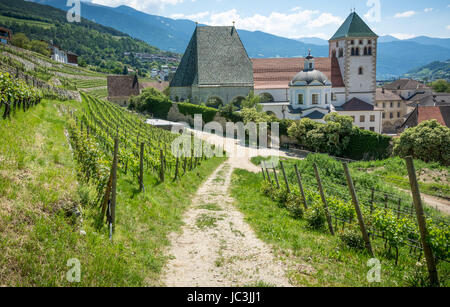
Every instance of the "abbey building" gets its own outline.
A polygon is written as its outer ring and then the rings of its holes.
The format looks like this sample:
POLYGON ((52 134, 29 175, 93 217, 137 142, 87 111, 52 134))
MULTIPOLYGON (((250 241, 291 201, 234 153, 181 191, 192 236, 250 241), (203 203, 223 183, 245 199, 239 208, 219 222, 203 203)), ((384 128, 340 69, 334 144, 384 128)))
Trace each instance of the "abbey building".
POLYGON ((262 98, 263 110, 276 116, 281 119, 295 119, 308 118, 321 122, 328 113, 335 112, 353 117, 355 126, 380 133, 382 132, 382 110, 377 108, 375 103, 376 97, 377 41, 378 37, 357 14, 353 11, 329 42, 329 57, 314 57, 313 50, 304 58, 249 59, 234 27, 197 27, 176 74, 171 83, 171 99, 177 101, 189 100, 194 103, 208 102, 213 99, 225 103, 233 103, 247 96, 252 90, 262 98))

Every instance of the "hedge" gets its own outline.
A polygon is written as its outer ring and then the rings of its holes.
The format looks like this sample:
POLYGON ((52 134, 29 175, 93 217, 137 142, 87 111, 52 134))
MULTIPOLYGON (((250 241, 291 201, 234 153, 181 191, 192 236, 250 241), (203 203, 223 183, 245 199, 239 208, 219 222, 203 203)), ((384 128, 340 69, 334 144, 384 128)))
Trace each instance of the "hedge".
POLYGON ((350 137, 350 142, 344 153, 345 157, 355 160, 370 160, 375 159, 375 160, 388 158, 390 155, 390 147, 391 137, 383 135, 370 131, 360 129, 354 126, 352 133, 350 137))
POLYGON ((208 123, 213 121, 215 117, 218 112, 216 109, 208 107, 186 103, 177 103, 180 114, 181 113, 184 115, 190 115, 194 117, 195 114, 201 114, 205 123, 208 123))

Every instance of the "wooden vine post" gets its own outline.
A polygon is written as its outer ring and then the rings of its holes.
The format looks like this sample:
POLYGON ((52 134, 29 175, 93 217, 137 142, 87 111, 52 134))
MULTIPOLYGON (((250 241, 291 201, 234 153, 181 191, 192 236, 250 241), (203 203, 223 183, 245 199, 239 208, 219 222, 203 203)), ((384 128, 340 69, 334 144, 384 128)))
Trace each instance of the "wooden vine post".
POLYGON ((413 159, 412 157, 407 157, 406 160, 407 168, 413 197, 416 214, 420 232, 421 237, 421 241, 423 248, 426 260, 431 283, 435 286, 439 287, 439 280, 437 271, 436 266, 436 262, 431 248, 428 242, 428 231, 427 231, 425 214, 423 208, 419 186, 417 180, 413 159))
POLYGON ((117 176, 118 154, 118 147, 119 143, 118 138, 114 138, 114 155, 112 169, 112 174, 111 201, 111 216, 112 232, 113 234, 115 230, 116 214, 116 200, 117 180, 117 176))
POLYGON ((343 165, 349 191, 351 195, 353 204, 354 205, 358 220, 360 228, 363 238, 365 242, 366 248, 370 255, 370 256, 374 257, 373 249, 372 248, 369 235, 367 231, 366 227, 361 210, 359 204, 359 203, 351 175, 348 167, 348 163, 344 162, 343 165))
POLYGON ((319 189, 323 204, 326 217, 328 225, 330 232, 333 236, 335 235, 332 223, 331 217, 329 212, 326 198, 324 193, 322 184, 320 176, 317 165, 318 164, 314 163, 314 168, 315 174, 317 181, 319 189))
POLYGON ((265 171, 263 166, 262 165, 261 163, 262 175, 263 177, 263 181, 266 181, 265 171))
POLYGON ((163 151, 164 150, 160 149, 160 165, 161 163, 160 170, 160 178, 161 182, 164 182, 165 178, 164 177, 164 156, 163 151))
POLYGON ((304 191, 304 190, 301 178, 300 172, 299 172, 297 164, 294 165, 294 166, 297 178, 298 183, 303 200, 305 209, 307 210, 308 208, 306 198, 304 191))
POLYGON ((264 167, 265 167, 268 180, 271 185, 272 185, 272 179, 271 179, 269 170, 265 164, 265 162, 262 163, 264 163, 264 167))
POLYGON ((272 163, 272 166, 274 174, 278 189, 280 188, 280 186, 276 170, 274 163, 272 163))
POLYGON ((144 144, 143 141, 140 145, 140 165, 139 182, 139 191, 142 192, 144 191, 144 170, 144 144))
POLYGON ((176 159, 176 163, 175 176, 174 180, 177 180, 178 179, 179 167, 179 157, 180 155, 178 154, 176 159))
POLYGON ((285 182, 287 190, 287 191, 290 195, 291 191, 287 177, 284 166, 282 161, 280 161, 280 164, 283 175, 285 182))

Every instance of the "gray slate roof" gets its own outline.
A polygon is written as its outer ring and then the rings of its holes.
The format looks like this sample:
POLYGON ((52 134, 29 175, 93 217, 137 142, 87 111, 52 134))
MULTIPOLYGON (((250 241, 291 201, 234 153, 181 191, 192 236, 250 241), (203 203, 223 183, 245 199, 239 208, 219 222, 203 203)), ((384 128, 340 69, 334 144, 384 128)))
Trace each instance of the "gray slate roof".
POLYGON ((195 31, 187 48, 175 75, 170 85, 172 87, 189 87, 193 85, 204 86, 213 85, 232 86, 230 85, 245 86, 254 86, 252 63, 240 39, 235 27, 220 27, 198 26, 195 31))

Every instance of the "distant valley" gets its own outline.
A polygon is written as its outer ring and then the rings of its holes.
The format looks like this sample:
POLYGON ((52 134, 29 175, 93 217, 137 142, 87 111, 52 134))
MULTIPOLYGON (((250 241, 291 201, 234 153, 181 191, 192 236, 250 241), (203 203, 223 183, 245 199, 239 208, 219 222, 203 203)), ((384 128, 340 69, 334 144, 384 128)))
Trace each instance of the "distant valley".
MULTIPOLYGON (((103 25, 108 26, 128 34, 133 37, 140 39, 163 50, 183 53, 195 28, 195 22, 188 20, 177 20, 141 12, 127 6, 120 6, 115 8, 87 3, 82 3, 82 16, 103 25)), ((444 39, 425 37, 418 37, 407 40, 400 40, 390 36, 382 36, 379 41, 377 79, 388 79, 398 77, 412 70, 435 61, 445 61, 450 58, 450 39, 444 39)), ((253 32, 239 29, 239 34, 245 46, 250 57, 293 57, 304 56, 310 48, 316 57, 328 57, 328 42, 319 38, 301 38, 296 40, 281 37, 258 31, 253 32)), ((36 2, 53 6, 67 11, 66 0, 33 0, 36 2)))

